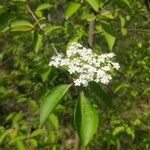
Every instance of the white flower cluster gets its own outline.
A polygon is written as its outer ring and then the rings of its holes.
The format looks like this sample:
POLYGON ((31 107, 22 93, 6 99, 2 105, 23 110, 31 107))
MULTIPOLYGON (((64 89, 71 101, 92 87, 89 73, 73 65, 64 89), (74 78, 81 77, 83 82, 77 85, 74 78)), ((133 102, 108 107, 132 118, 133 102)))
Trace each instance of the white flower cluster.
POLYGON ((104 84, 108 84, 112 78, 112 77, 110 74, 111 71, 115 69, 118 70, 120 67, 118 63, 117 62, 113 62, 112 59, 115 55, 114 53, 108 53, 100 55, 93 53, 92 49, 83 47, 81 44, 77 43, 72 43, 67 50, 66 55, 66 57, 60 54, 56 54, 58 55, 52 57, 50 62, 49 64, 50 66, 59 67, 64 67, 68 70, 70 74, 74 74, 76 78, 75 77, 74 82, 75 86, 81 86, 79 85, 87 86, 89 82, 93 81, 98 82, 100 82, 104 84))

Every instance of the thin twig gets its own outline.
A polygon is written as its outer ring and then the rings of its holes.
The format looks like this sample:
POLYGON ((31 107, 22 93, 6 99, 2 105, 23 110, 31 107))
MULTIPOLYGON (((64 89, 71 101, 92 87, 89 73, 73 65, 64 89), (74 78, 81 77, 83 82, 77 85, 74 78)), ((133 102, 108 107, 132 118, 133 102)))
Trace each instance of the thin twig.
POLYGON ((146 29, 138 28, 127 28, 127 30, 132 31, 147 32, 150 32, 150 29, 146 29))
POLYGON ((43 29, 39 22, 37 18, 34 14, 30 8, 28 4, 26 4, 26 6, 28 10, 36 22, 40 28, 42 31, 43 29))
POLYGON ((54 45, 55 44, 51 44, 54 50, 57 55, 59 54, 57 50, 54 45))

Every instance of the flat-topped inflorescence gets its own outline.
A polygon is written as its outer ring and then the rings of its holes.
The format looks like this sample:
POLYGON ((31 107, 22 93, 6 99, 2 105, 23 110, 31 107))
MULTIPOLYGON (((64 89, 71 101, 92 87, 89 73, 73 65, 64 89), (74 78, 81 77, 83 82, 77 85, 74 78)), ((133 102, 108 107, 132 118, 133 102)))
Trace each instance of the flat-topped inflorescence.
POLYGON ((104 84, 108 84, 112 78, 111 73, 111 71, 115 69, 118 70, 119 70, 120 66, 118 62, 113 62, 112 58, 116 55, 113 53, 109 53, 98 55, 93 52, 92 49, 83 47, 81 44, 77 43, 72 43, 69 47, 66 52, 66 56, 64 56, 60 54, 58 54, 52 57, 50 62, 49 65, 57 68, 60 67, 64 67, 68 70, 70 74, 74 74, 75 75, 74 82, 75 86, 81 86, 79 85, 87 86, 89 82, 93 81, 98 82, 100 82, 104 84))

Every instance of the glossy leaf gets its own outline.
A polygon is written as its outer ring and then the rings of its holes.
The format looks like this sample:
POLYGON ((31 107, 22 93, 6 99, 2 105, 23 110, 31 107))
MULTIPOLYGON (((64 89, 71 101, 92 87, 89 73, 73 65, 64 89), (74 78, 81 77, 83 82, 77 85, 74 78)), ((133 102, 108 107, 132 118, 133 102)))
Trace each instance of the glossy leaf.
POLYGON ((31 23, 25 20, 20 20, 18 21, 12 22, 11 25, 11 31, 29 31, 33 29, 34 27, 31 23))
POLYGON ((112 29, 112 25, 106 22, 102 21, 101 24, 101 31, 103 34, 105 38, 107 43, 110 50, 112 50, 113 47, 116 40, 116 39, 113 28, 112 29))
POLYGON ((38 17, 42 17, 42 10, 48 9, 54 6, 48 3, 43 3, 39 5, 36 10, 35 13, 38 17))
POLYGON ((46 26, 44 30, 45 30, 45 32, 47 35, 51 35, 52 32, 62 28, 61 26, 56 26, 48 25, 50 26, 46 26))
POLYGON ((9 27, 7 27, 2 31, 4 32, 8 30, 13 31, 29 31, 33 29, 34 27, 31 23, 25 20, 17 20, 13 22, 12 22, 9 27))
POLYGON ((51 124, 56 130, 58 128, 59 124, 59 122, 57 116, 53 114, 51 114, 49 118, 51 124))
POLYGON ((54 6, 48 3, 44 3, 40 4, 37 8, 36 11, 42 11, 40 10, 50 9, 48 8, 52 7, 54 6))
POLYGON ((34 34, 34 48, 35 52, 38 52, 41 47, 42 47, 43 35, 36 32, 34 34))
POLYGON ((65 95, 68 90, 70 86, 71 85, 61 85, 54 88, 54 89, 50 91, 48 95, 46 96, 44 100, 41 108, 40 121, 40 127, 42 127, 47 118, 48 118, 55 108, 56 106, 64 95, 65 95))
POLYGON ((95 133, 97 129, 99 120, 98 118, 98 114, 91 104, 90 103, 88 99, 88 98, 85 97, 83 93, 80 96, 80 100, 77 101, 75 111, 74 121, 76 130, 78 134, 81 141, 81 144, 85 146, 87 145, 92 138, 95 133))
POLYGON ((97 12, 99 8, 99 4, 97 0, 86 0, 95 11, 97 12))
POLYGON ((67 19, 73 15, 80 7, 80 4, 78 3, 73 2, 69 2, 69 3, 66 8, 65 11, 65 18, 67 19))

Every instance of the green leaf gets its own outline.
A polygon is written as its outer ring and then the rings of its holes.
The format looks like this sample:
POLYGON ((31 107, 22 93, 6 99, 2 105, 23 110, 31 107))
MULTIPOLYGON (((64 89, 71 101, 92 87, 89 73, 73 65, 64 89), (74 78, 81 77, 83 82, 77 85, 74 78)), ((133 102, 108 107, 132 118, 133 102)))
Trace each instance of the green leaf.
POLYGON ((127 35, 128 32, 127 29, 123 28, 122 27, 121 32, 123 36, 127 35))
POLYGON ((43 65, 42 69, 40 71, 40 76, 43 82, 44 82, 49 79, 48 78, 48 77, 51 72, 51 67, 50 69, 49 65, 45 64, 46 65, 43 65))
POLYGON ((102 11, 100 15, 100 18, 105 18, 114 19, 114 18, 113 14, 109 11, 102 11))
POLYGON ((115 0, 115 3, 117 3, 122 6, 124 6, 124 4, 130 8, 131 8, 131 6, 128 0, 115 0))
POLYGON ((6 11, 6 7, 2 5, 0 5, 0 14, 6 11))
POLYGON ((15 21, 11 23, 11 28, 10 26, 11 31, 29 31, 33 29, 34 27, 31 23, 25 20, 18 20, 16 21, 15 21))
POLYGON ((108 46, 111 51, 113 47, 116 40, 116 39, 113 28, 112 29, 112 25, 106 22, 102 21, 101 24, 101 28, 100 29, 104 36, 108 45, 108 46))
POLYGON ((121 90, 122 88, 123 90, 126 89, 130 88, 130 85, 125 83, 122 83, 120 84, 116 87, 114 92, 116 93, 117 92, 121 90))
POLYGON ((139 128, 142 123, 140 119, 135 119, 133 122, 134 127, 135 126, 139 126, 139 128))
POLYGON ((48 9, 54 6, 48 3, 43 3, 39 5, 36 10, 35 13, 38 17, 42 17, 43 15, 42 14, 42 10, 48 9))
POLYGON ((100 8, 101 8, 110 0, 97 0, 98 3, 100 8))
POLYGON ((81 17, 81 19, 89 21, 95 20, 96 16, 95 18, 95 15, 87 12, 84 12, 81 17))
POLYGON ((128 15, 126 17, 127 22, 128 21, 132 18, 128 15))
POLYGON ((121 16, 119 16, 121 25, 121 29, 122 28, 124 27, 126 22, 125 23, 125 18, 121 16))
POLYGON ((71 85, 61 85, 54 88, 54 89, 50 91, 48 95, 46 96, 44 100, 41 108, 40 121, 40 127, 42 127, 47 118, 48 118, 55 108, 58 103, 68 90, 70 86, 71 85))
POLYGON ((17 135, 16 137, 9 141, 9 144, 12 144, 17 142, 18 141, 25 140, 26 138, 26 136, 24 135, 17 135))
POLYGON ((127 0, 120 0, 129 7, 131 7, 129 1, 127 0))
POLYGON ((91 83, 90 84, 90 89, 93 94, 95 94, 95 96, 96 96, 100 99, 110 107, 112 107, 113 106, 112 99, 102 88, 98 83, 93 82, 91 83))
POLYGON ((67 19, 73 15, 80 7, 80 4, 78 3, 73 2, 69 2, 69 3, 66 8, 65 11, 65 18, 67 19))
POLYGON ((61 26, 57 26, 49 25, 44 28, 46 35, 51 35, 52 32, 62 28, 61 26))
POLYGON ((50 122, 55 129, 58 129, 59 123, 57 116, 53 114, 51 114, 49 118, 50 122))
POLYGON ((41 4, 37 7, 36 11, 40 11, 51 8, 52 7, 54 6, 48 3, 43 3, 41 4))
POLYGON ((134 130, 129 127, 126 128, 126 133, 132 137, 133 140, 135 136, 134 131, 134 130))
POLYGON ((34 38, 33 36, 34 44, 34 48, 35 52, 39 52, 37 51, 42 47, 43 35, 40 34, 36 32, 34 32, 34 38))
POLYGON ((86 0, 96 12, 99 10, 99 4, 97 0, 86 0))
POLYGON ((142 47, 142 43, 140 42, 136 45, 140 48, 142 47))
POLYGON ((13 22, 12 22, 9 27, 7 27, 2 31, 4 32, 8 30, 13 31, 31 31, 34 27, 31 23, 25 20, 17 20, 13 22))
POLYGON ((98 115, 98 114, 91 104, 90 103, 88 99, 88 98, 85 97, 83 93, 81 93, 80 98, 81 99, 77 101, 75 111, 74 121, 76 130, 78 134, 81 141, 82 145, 86 146, 89 142, 95 133, 97 129, 99 120, 98 115))
POLYGON ((145 89, 144 90, 142 93, 142 95, 149 95, 150 93, 150 87, 149 87, 145 89))
POLYGON ((113 134, 114 136, 125 130, 124 126, 118 126, 120 127, 116 127, 113 131, 113 134))
POLYGON ((33 131, 31 135, 30 134, 30 139, 32 136, 32 138, 43 134, 44 130, 43 132, 43 129, 38 129, 34 131, 33 131))
POLYGON ((20 140, 16 142, 16 146, 17 150, 25 150, 25 147, 23 141, 24 140, 20 140))
POLYGON ((9 129, 1 133, 0 134, 0 145, 2 143, 5 137, 13 131, 13 129, 9 129))
POLYGON ((34 150, 38 145, 38 140, 32 139, 34 138, 29 138, 28 141, 33 148, 34 146, 34 150))

